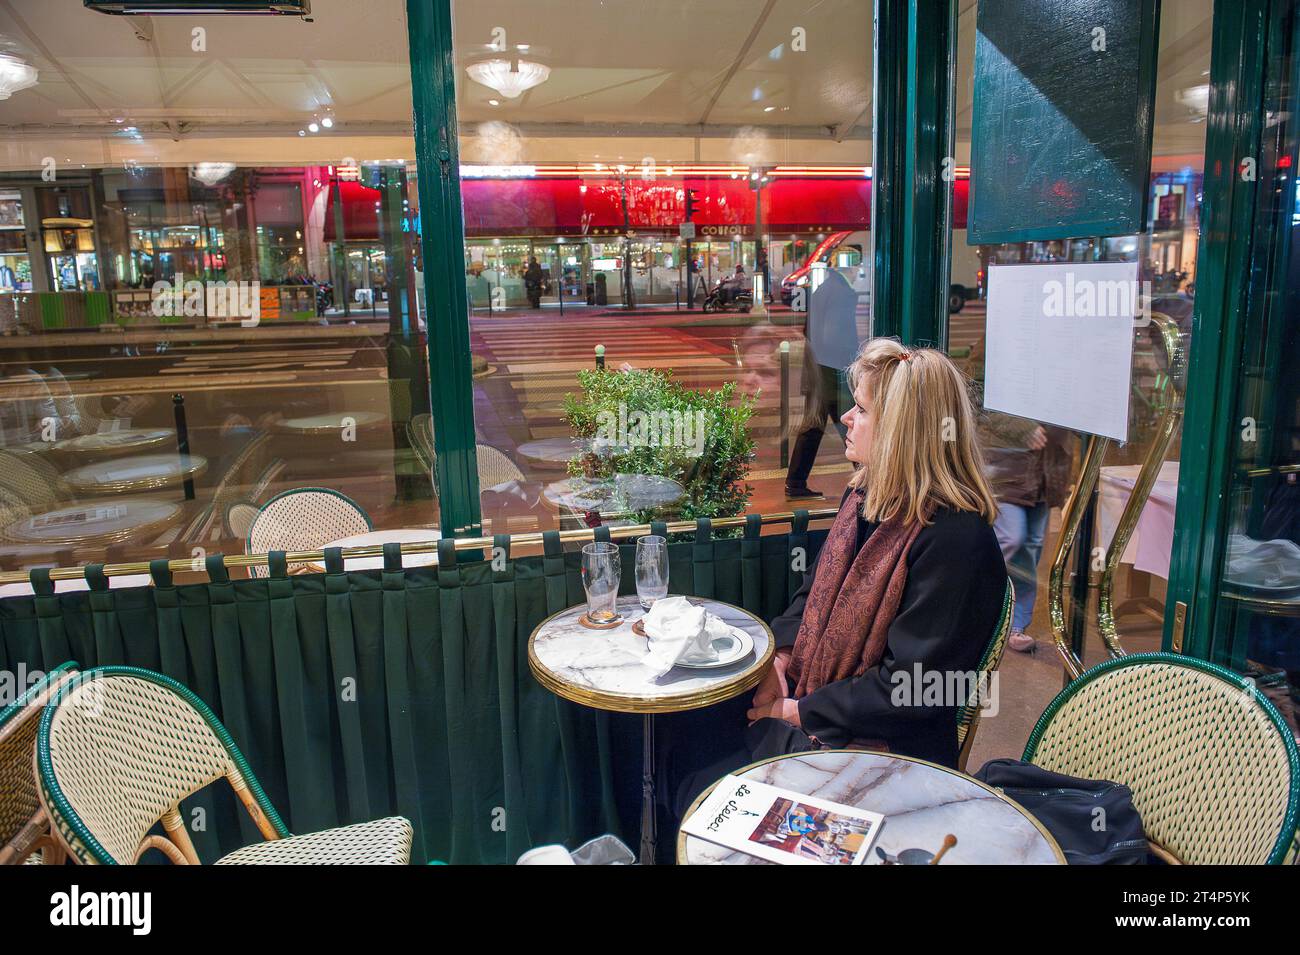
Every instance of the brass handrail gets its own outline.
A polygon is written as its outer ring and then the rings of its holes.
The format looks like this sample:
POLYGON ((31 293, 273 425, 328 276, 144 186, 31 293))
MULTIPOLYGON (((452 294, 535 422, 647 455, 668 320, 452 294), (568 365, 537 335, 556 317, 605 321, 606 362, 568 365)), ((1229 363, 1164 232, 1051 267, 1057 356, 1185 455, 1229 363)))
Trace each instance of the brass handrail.
MULTIPOLYGON (((144 574, 151 571, 151 561, 110 564, 103 565, 103 572, 107 577, 144 574)), ((222 555, 223 565, 228 568, 268 565, 268 553, 239 555, 222 555)), ((401 555, 436 554, 440 540, 400 543, 401 555)), ((455 538, 453 548, 457 551, 481 549, 494 546, 494 537, 455 538)), ((341 548, 343 558, 383 556, 383 544, 341 548)), ((650 534, 651 524, 609 527, 611 538, 623 538, 650 534)), ((167 561, 167 567, 174 572, 201 572, 204 568, 203 560, 182 558, 167 561)), ((318 562, 325 560, 323 548, 310 551, 285 553, 288 564, 318 562)), ((85 566, 52 568, 49 576, 52 581, 84 578, 85 566)), ((558 532, 561 542, 587 541, 594 540, 594 528, 582 528, 558 532)), ((544 533, 532 533, 510 535, 511 546, 541 545, 544 533)), ((711 528, 722 529, 744 526, 747 520, 745 515, 712 519, 711 528)), ((763 525, 791 522, 795 515, 793 511, 761 515, 759 522, 763 525)), ((30 582, 30 571, 0 572, 0 584, 30 582)), ((697 521, 677 521, 666 524, 669 534, 694 532, 698 526, 697 521)), ((838 512, 838 508, 823 508, 807 512, 810 520, 833 519, 838 512)))
POLYGON ((1109 438, 1093 435, 1088 435, 1078 480, 1064 507, 1062 525, 1049 579, 1049 601, 1050 619, 1056 648, 1071 679, 1077 678, 1084 670, 1083 663, 1074 653, 1067 640, 1063 602, 1064 568, 1088 503, 1096 485, 1102 461, 1111 442, 1109 438))
POLYGON ((1115 658, 1127 655, 1120 642, 1114 614, 1113 595, 1115 573, 1160 471, 1170 444, 1183 414, 1185 379, 1185 351, 1182 346, 1181 333, 1175 321, 1164 313, 1150 312, 1150 319, 1157 326, 1166 355, 1168 367, 1167 387, 1158 387, 1157 397, 1164 391, 1165 399, 1156 435, 1145 457, 1109 544, 1099 586, 1097 617, 1099 633, 1110 656, 1115 658))

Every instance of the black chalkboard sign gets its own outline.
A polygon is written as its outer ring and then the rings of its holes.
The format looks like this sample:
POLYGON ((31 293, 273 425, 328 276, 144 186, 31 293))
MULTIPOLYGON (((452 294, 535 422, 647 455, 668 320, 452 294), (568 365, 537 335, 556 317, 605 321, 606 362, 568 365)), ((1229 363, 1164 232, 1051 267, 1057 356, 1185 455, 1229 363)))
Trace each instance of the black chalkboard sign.
POLYGON ((981 244, 1132 234, 1146 231, 1149 215, 1147 200, 1158 31, 1158 0, 980 0, 977 18, 971 174, 971 209, 967 242, 981 244))

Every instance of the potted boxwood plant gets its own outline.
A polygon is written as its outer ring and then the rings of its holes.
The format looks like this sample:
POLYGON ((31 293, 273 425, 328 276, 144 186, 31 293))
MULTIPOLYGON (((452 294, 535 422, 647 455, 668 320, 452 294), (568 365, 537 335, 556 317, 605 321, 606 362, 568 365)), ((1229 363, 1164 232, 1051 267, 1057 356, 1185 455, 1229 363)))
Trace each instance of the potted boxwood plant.
POLYGON ((564 414, 576 437, 591 439, 594 447, 568 462, 571 476, 600 480, 619 473, 661 476, 681 484, 685 494, 664 507, 644 508, 630 501, 626 513, 640 524, 655 519, 727 518, 744 512, 753 490, 744 482, 751 466, 755 446, 748 423, 754 411, 755 397, 738 393, 735 381, 714 390, 692 391, 673 379, 672 372, 653 369, 587 370, 577 372, 582 394, 565 396, 564 414))

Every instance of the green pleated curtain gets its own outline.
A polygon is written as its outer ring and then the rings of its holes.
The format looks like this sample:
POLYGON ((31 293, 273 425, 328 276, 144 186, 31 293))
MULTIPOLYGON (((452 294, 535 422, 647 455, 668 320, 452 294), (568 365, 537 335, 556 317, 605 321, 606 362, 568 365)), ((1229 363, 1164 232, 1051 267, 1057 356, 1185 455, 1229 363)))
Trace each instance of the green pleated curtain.
MULTIPOLYGON (((527 638, 541 620, 583 600, 577 551, 564 552, 558 534, 548 532, 541 556, 509 558, 509 537, 495 538, 504 560, 454 550, 451 541, 440 542, 438 566, 402 569, 397 545, 387 545, 382 571, 344 572, 340 551, 327 550, 324 574, 289 576, 283 554, 273 554, 268 578, 230 580, 218 554, 206 559, 208 583, 175 585, 164 560, 152 564, 153 587, 110 590, 101 564, 84 569, 91 590, 56 595, 46 569, 30 572, 35 595, 0 599, 0 664, 12 674, 30 673, 74 659, 83 667, 123 663, 159 671, 191 687, 223 721, 291 830, 304 833, 398 813, 414 823, 413 862, 509 863, 534 845, 559 842, 573 847, 596 834, 621 831, 616 795, 619 774, 640 773, 639 763, 615 758, 640 746, 613 738, 635 724, 557 698, 535 682, 527 665, 527 638)), ((750 516, 741 537, 718 539, 703 519, 691 539, 669 543, 671 592, 717 598, 770 619, 784 609, 826 533, 809 530, 806 512, 798 513, 788 534, 761 536, 758 515, 750 516)), ((201 858, 207 861, 261 838, 222 784, 192 796, 182 807, 201 858)), ((634 593, 634 542, 621 545, 624 593, 634 593)))

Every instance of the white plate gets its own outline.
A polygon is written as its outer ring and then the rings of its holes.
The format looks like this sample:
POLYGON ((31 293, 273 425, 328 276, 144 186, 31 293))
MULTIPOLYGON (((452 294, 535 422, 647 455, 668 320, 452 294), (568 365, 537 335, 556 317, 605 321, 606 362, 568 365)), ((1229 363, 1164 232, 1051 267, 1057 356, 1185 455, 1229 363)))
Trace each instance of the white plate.
POLYGON ((678 662, 675 666, 693 669, 707 669, 724 667, 733 664, 753 651, 754 647, 753 638, 746 632, 738 628, 734 628, 729 638, 718 638, 713 641, 715 648, 719 650, 719 660, 705 663, 692 663, 678 662), (725 649, 718 644, 726 644, 725 649))

